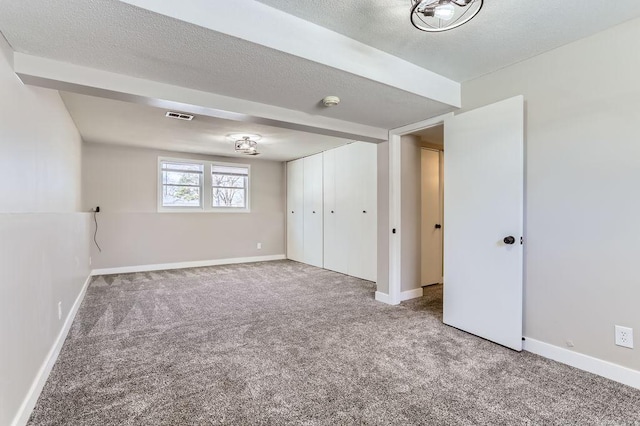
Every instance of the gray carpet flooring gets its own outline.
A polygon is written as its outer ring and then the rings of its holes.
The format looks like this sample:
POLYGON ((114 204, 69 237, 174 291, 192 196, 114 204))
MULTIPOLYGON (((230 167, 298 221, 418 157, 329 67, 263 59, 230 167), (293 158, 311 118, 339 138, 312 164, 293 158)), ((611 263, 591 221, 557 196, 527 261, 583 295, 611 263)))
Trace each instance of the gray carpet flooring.
POLYGON ((359 424, 400 425, 508 425, 531 424, 620 425, 640 424, 640 391, 525 352, 520 354, 441 324, 441 286, 430 287, 425 297, 394 307, 373 301, 374 283, 290 261, 272 262, 97 277, 93 280, 29 423, 33 425, 144 425, 274 424, 337 425, 359 424))

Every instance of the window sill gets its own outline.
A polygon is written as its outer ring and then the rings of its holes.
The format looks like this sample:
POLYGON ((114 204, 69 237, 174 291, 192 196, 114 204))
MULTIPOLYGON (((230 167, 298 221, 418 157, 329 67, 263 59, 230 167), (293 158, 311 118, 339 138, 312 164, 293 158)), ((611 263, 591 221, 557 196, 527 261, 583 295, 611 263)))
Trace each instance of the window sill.
POLYGON ((251 213, 251 209, 219 209, 187 208, 159 208, 156 213, 188 213, 220 213, 224 214, 235 213, 251 213))

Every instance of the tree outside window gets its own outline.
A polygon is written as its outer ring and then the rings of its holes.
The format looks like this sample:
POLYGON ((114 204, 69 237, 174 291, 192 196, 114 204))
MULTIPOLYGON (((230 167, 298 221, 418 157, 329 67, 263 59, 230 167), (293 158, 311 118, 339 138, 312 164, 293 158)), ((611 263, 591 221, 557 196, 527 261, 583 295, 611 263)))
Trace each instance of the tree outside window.
POLYGON ((219 166, 214 165, 212 168, 212 203, 213 207, 243 208, 247 208, 247 198, 248 168, 244 167, 219 166))

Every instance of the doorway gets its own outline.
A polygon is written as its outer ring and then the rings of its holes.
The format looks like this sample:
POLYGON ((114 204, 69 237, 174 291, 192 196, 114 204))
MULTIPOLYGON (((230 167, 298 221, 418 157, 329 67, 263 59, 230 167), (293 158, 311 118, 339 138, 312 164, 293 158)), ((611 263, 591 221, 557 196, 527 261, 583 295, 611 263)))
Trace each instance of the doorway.
POLYGON ((441 124, 418 131, 414 135, 420 138, 421 153, 421 166, 420 175, 421 185, 420 196, 421 240, 421 286, 425 286, 443 283, 443 190, 443 174, 444 126, 441 124))
POLYGON ((443 170, 444 154, 444 124, 440 124, 417 131, 411 134, 419 145, 420 165, 419 176, 420 180, 419 203, 415 203, 418 211, 420 230, 420 243, 418 247, 420 251, 420 273, 419 284, 424 298, 428 299, 427 307, 436 314, 441 315, 443 310, 443 273, 444 263, 443 254, 444 182, 443 170))
POLYGON ((458 114, 449 114, 389 131, 389 230, 392 236, 389 242, 389 303, 395 304, 414 296, 418 292, 404 290, 415 283, 411 259, 422 259, 407 248, 419 233, 415 221, 408 220, 407 211, 414 207, 405 195, 413 184, 406 176, 419 153, 412 157, 406 157, 407 144, 415 145, 415 133, 444 123, 446 141, 444 159, 444 226, 444 272, 443 319, 444 323, 516 350, 522 350, 523 252, 523 187, 524 97, 518 96, 458 114))
POLYGON ((421 226, 421 286, 443 283, 443 183, 442 169, 443 155, 442 151, 429 148, 421 148, 421 204, 420 208, 421 226))

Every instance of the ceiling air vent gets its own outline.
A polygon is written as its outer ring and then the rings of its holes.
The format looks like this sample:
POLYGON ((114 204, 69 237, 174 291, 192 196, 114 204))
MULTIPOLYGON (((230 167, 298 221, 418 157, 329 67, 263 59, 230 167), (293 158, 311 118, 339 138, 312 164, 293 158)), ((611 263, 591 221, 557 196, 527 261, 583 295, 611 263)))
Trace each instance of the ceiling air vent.
POLYGON ((193 120, 194 116, 193 115, 169 111, 169 112, 166 113, 166 117, 182 120, 190 121, 193 120))

